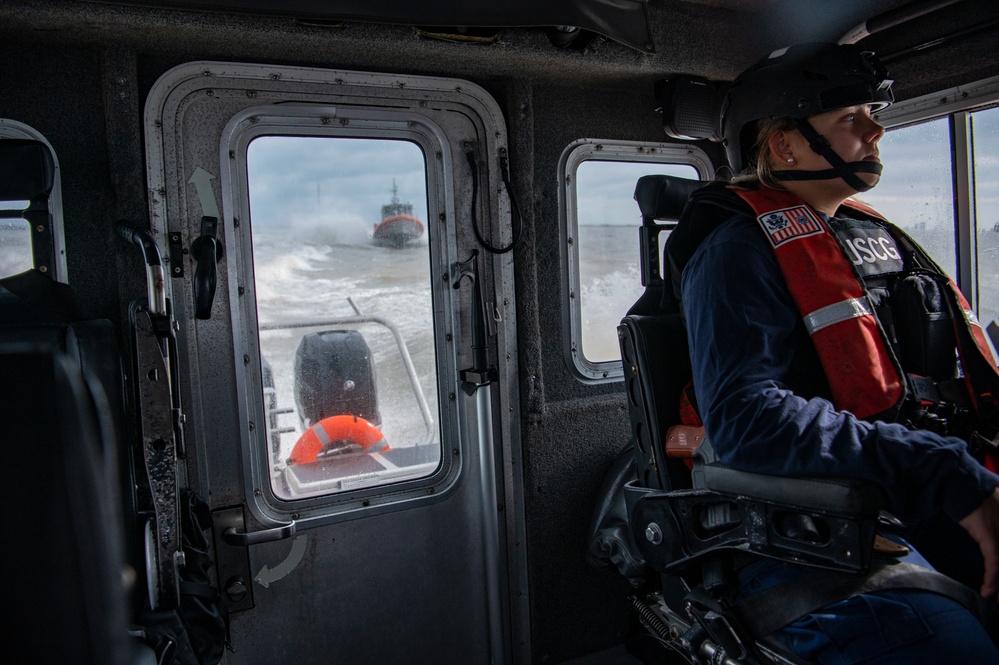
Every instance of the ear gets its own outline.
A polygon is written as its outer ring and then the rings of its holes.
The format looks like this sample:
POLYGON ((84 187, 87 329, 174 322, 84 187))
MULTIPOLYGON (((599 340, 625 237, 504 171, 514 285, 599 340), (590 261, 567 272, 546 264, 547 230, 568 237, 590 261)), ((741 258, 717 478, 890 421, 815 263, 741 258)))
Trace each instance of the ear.
POLYGON ((768 146, 770 154, 774 159, 781 163, 785 163, 788 157, 792 156, 793 152, 790 145, 787 131, 780 130, 772 133, 768 140, 768 146))

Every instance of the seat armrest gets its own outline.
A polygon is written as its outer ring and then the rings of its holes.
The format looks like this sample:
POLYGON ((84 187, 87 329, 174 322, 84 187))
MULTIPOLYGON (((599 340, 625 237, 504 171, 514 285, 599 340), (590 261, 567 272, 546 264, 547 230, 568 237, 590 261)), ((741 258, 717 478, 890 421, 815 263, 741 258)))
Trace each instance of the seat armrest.
POLYGON ((753 473, 734 469, 718 462, 702 465, 703 487, 716 492, 743 496, 772 503, 787 505, 815 511, 857 515, 878 512, 886 503, 880 488, 874 483, 853 479, 831 478, 795 478, 753 473))

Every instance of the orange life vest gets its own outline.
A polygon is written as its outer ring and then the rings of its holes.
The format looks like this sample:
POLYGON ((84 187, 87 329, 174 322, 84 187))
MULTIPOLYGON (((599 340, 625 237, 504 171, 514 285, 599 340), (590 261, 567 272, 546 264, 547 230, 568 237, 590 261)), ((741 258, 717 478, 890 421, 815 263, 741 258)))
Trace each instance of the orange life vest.
MULTIPOLYGON (((840 409, 849 411, 861 418, 897 413, 908 394, 906 378, 874 312, 862 281, 834 234, 812 208, 789 192, 762 187, 755 191, 734 191, 752 207, 774 250, 777 261, 816 349, 830 388, 833 403, 840 409)), ((993 428, 999 424, 995 395, 999 395, 999 373, 994 355, 982 328, 966 300, 952 280, 948 280, 952 308, 961 312, 955 329, 961 365, 969 395, 976 410, 993 428)), ((883 225, 892 237, 903 237, 918 251, 921 264, 933 266, 940 274, 945 275, 917 245, 870 207, 849 199, 844 205, 883 225)))

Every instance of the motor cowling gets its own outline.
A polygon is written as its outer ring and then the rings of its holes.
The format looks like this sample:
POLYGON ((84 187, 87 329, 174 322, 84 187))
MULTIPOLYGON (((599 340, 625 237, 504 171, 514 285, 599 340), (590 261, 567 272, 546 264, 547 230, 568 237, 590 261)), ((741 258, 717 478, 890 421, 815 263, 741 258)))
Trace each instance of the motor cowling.
POLYGON ((328 330, 304 335, 297 347, 294 364, 294 394, 296 406, 304 429, 330 416, 347 415, 360 417, 375 425, 381 424, 371 352, 363 336, 357 330, 328 330))

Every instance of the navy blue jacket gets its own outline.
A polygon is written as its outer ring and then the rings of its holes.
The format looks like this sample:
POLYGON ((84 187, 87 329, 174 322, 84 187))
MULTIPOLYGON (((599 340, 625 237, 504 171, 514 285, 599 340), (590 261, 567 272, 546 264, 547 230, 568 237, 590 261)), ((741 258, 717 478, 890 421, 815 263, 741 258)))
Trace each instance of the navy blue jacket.
POLYGON ((889 500, 889 510, 905 521, 921 522, 940 509, 956 521, 976 509, 999 484, 999 479, 970 456, 964 441, 890 423, 861 421, 848 412, 838 411, 825 396, 821 367, 772 250, 754 218, 736 215, 711 232, 696 250, 682 272, 681 291, 690 344, 694 383, 699 409, 712 445, 724 463, 745 470, 777 475, 803 477, 846 477, 870 480, 881 486, 889 500))

